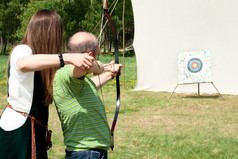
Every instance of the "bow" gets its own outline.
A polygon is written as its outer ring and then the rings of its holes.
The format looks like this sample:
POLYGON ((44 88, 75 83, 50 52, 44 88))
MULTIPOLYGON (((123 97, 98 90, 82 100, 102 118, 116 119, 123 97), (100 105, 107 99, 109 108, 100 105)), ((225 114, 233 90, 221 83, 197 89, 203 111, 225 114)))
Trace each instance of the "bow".
MULTIPOLYGON (((110 144, 112 151, 114 147, 114 132, 118 116, 120 107, 120 85, 119 74, 117 74, 116 80, 117 96, 116 109, 114 117, 111 128, 111 146, 110 144)), ((116 33, 116 30, 113 24, 110 16, 108 11, 107 2, 108 1, 104 0, 103 7, 105 13, 110 24, 112 30, 114 41, 115 53, 114 51, 115 55, 115 63, 118 64, 119 64, 119 60, 118 47, 118 41, 116 33)))

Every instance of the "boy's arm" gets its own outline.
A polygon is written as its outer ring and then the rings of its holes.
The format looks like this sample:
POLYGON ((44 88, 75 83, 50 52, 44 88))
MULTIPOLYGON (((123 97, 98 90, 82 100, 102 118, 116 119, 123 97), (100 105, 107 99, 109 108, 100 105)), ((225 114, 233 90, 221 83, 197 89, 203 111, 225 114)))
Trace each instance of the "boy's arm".
POLYGON ((102 87, 108 82, 116 77, 119 72, 119 76, 120 74, 120 70, 122 66, 121 64, 115 64, 114 61, 111 61, 111 65, 108 67, 104 67, 104 71, 108 71, 104 73, 99 75, 98 77, 96 76, 92 77, 91 79, 95 84, 97 88, 98 89, 102 87))
POLYGON ((93 63, 92 61, 92 65, 89 69, 85 68, 87 69, 83 69, 75 66, 72 67, 71 72, 74 77, 79 78, 80 78, 87 74, 92 74, 97 75, 101 74, 104 70, 104 68, 101 62, 99 61, 94 61, 93 63))

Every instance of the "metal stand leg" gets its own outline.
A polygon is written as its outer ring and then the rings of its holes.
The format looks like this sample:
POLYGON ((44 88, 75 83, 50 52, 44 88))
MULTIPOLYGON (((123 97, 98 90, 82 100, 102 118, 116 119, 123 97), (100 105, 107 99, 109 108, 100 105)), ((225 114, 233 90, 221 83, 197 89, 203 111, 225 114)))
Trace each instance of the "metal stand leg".
POLYGON ((216 87, 212 81, 211 83, 217 91, 219 95, 219 97, 220 95, 223 100, 224 100, 224 99, 216 87))
POLYGON ((198 96, 200 96, 200 83, 198 83, 198 96))
POLYGON ((171 94, 170 93, 169 100, 173 94, 178 86, 180 85, 178 83, 171 94))
MULTIPOLYGON (((219 95, 219 97, 220 95, 223 100, 224 100, 224 99, 221 94, 216 87, 213 82, 210 82, 214 87, 218 93, 219 95)), ((177 88, 180 84, 177 84, 172 93, 170 94, 169 99, 171 98, 177 88)), ((196 83, 198 84, 198 96, 200 96, 200 83, 196 83)), ((208 82, 207 82, 205 83, 210 83, 208 82)))

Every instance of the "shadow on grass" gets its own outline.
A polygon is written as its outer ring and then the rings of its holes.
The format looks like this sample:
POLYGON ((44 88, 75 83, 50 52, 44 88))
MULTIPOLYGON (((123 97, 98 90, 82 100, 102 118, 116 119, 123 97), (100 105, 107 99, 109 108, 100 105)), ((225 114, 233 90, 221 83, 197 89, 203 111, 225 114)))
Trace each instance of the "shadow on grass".
POLYGON ((217 94, 213 94, 215 95, 187 95, 182 97, 185 98, 193 98, 197 99, 201 98, 202 99, 211 98, 215 99, 220 98, 222 99, 221 95, 217 94))
MULTIPOLYGON (((223 96, 219 94, 204 94, 200 95, 196 94, 175 94, 174 97, 177 98, 185 98, 190 99, 188 98, 193 99, 207 99, 208 98, 215 99, 219 98, 224 100, 223 96)), ((172 96, 171 98, 173 98, 172 96)))

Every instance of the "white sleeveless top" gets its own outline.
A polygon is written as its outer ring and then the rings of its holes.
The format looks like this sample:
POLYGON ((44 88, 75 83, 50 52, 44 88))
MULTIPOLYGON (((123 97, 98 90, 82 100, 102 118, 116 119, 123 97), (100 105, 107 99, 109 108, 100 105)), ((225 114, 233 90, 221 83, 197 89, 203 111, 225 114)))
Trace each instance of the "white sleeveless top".
MULTIPOLYGON (((32 51, 30 47, 26 45, 18 45, 20 46, 16 46, 11 55, 10 62, 10 76, 8 81, 9 87, 9 93, 8 102, 13 108, 14 109, 23 112, 29 113, 31 108, 33 96, 34 78, 34 72, 23 72, 19 70, 16 64, 18 60, 19 59, 24 56, 30 56, 32 55, 32 51)), ((1 117, 0 122, 0 127, 6 131, 9 131, 14 130, 18 128, 24 124, 27 118, 11 109, 7 107, 4 111, 1 117)))

